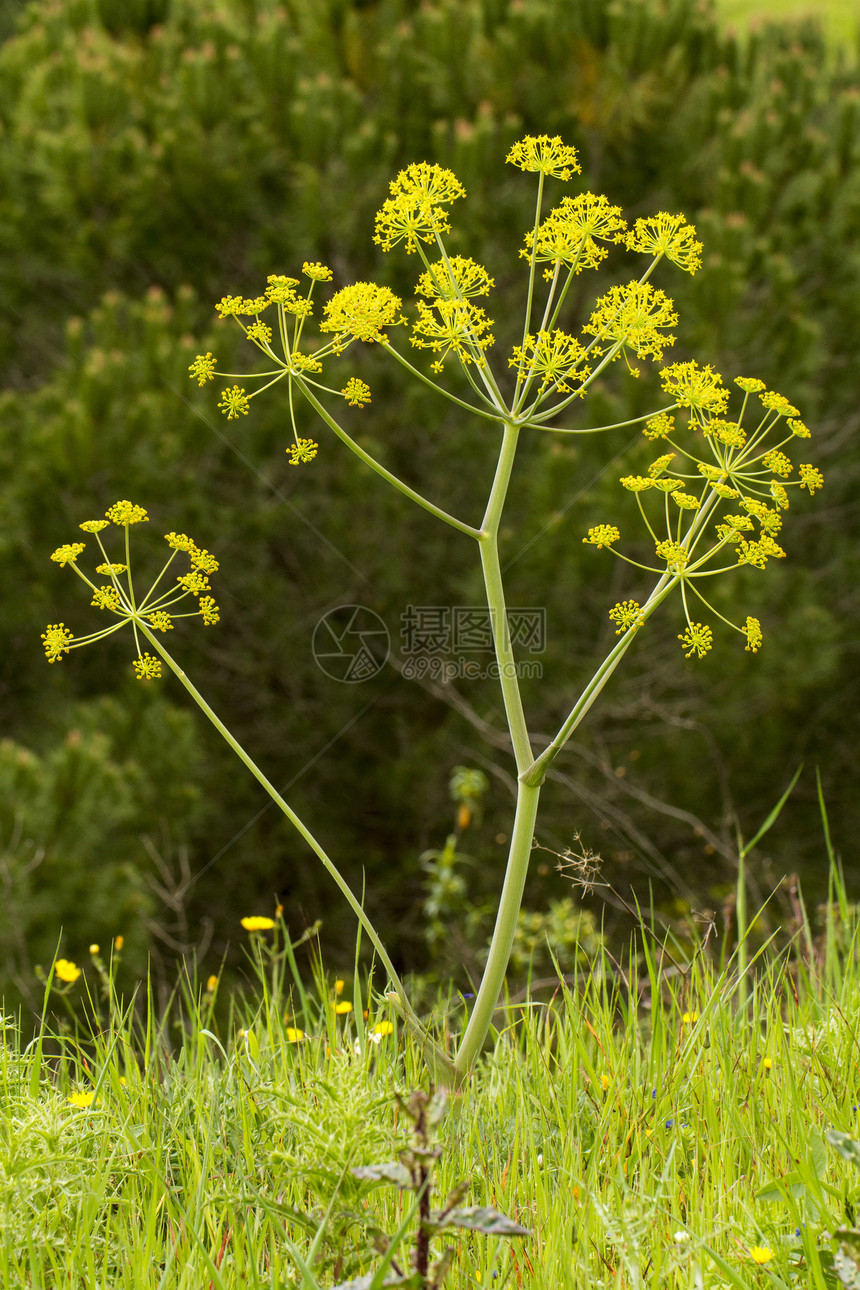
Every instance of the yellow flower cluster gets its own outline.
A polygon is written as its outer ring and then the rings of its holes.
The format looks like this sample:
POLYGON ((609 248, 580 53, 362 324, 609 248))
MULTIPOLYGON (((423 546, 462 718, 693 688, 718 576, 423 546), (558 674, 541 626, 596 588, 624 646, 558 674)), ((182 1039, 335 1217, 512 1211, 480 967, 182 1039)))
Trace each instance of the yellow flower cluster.
POLYGON ((432 243, 442 233, 450 231, 447 213, 439 203, 451 204, 455 200, 465 195, 465 190, 451 171, 428 163, 415 163, 402 172, 389 185, 391 196, 377 213, 374 241, 386 251, 402 242, 408 254, 417 251, 419 242, 432 243))
POLYGON ((563 265, 575 273, 588 269, 597 269, 608 253, 605 245, 621 242, 627 226, 618 207, 611 205, 606 197, 589 192, 564 199, 537 228, 525 235, 525 247, 519 253, 523 257, 550 264, 544 275, 550 281, 557 268, 563 265))
POLYGON ((567 181, 573 173, 580 173, 581 169, 576 150, 573 146, 566 145, 559 136, 539 135, 541 136, 527 136, 513 145, 505 161, 525 171, 537 173, 567 181))
POLYGON ((509 365, 518 367, 518 376, 521 380, 534 375, 541 377, 541 390, 551 385, 560 392, 570 391, 569 380, 574 379, 581 383, 588 375, 591 369, 586 363, 586 351, 577 339, 557 329, 526 336, 522 345, 514 347, 509 365))
MULTIPOLYGON (((219 608, 210 594, 209 575, 218 571, 218 561, 208 550, 201 548, 186 534, 171 532, 165 535, 165 541, 173 553, 169 558, 168 566, 178 551, 187 554, 191 572, 178 576, 172 588, 156 591, 165 571, 161 573, 146 595, 132 595, 129 565, 108 560, 100 534, 111 522, 123 528, 148 520, 147 511, 125 499, 112 505, 106 513, 107 519, 85 521, 79 526, 83 531, 94 536, 104 559, 94 568, 97 574, 110 579, 107 585, 96 586, 78 567, 77 558, 84 548, 84 544, 75 543, 59 549, 52 556, 58 563, 69 564, 92 591, 91 605, 115 616, 120 622, 91 635, 78 638, 62 623, 49 625, 41 636, 48 662, 56 662, 70 650, 112 634, 120 625, 132 624, 136 641, 141 630, 171 631, 177 617, 200 616, 206 626, 219 622, 219 608), (174 609, 188 594, 198 598, 197 610, 177 614, 174 609), (125 586, 121 580, 125 574, 125 586)), ((138 654, 132 665, 136 675, 140 680, 155 679, 162 674, 162 662, 152 655, 141 651, 138 644, 138 654)))
POLYGON ((414 325, 410 341, 413 346, 430 349, 441 356, 432 366, 435 371, 441 372, 446 357, 453 351, 463 364, 483 363, 483 351, 494 343, 494 337, 488 330, 493 324, 482 309, 468 301, 439 298, 431 308, 422 301, 418 302, 419 319, 414 325))
POLYGON ((421 275, 415 288, 416 294, 434 299, 464 299, 488 294, 494 284, 486 269, 471 258, 455 256, 434 263, 421 275))
POLYGON ((661 360, 665 346, 673 345, 675 337, 665 334, 665 329, 677 325, 678 319, 671 300, 660 290, 655 289, 648 283, 632 282, 624 286, 612 287, 608 293, 599 299, 583 331, 597 338, 632 350, 640 358, 653 357, 661 360))

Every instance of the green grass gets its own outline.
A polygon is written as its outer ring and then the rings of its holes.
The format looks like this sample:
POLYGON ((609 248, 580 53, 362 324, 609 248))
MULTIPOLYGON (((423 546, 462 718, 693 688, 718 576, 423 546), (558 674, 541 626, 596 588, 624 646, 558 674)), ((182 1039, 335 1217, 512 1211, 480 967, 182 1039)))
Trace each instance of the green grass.
MULTIPOLYGON (((819 933, 804 917, 753 955, 743 1004, 732 960, 724 965, 689 940, 661 945, 649 931, 623 969, 606 954, 549 1002, 511 1005, 500 1012, 492 1047, 450 1105, 441 1127, 440 1192, 467 1179, 466 1205, 490 1205, 529 1228, 531 1236, 506 1240, 463 1233, 446 1285, 573 1290, 614 1287, 832 1286, 833 1233, 860 1197, 860 1174, 823 1140, 826 1129, 859 1132, 860 970, 857 912, 839 891, 819 933), (760 1268, 751 1259, 752 1247, 767 1247, 774 1256, 760 1268)), ((427 1084, 419 1055, 408 1034, 396 1030, 374 1042, 363 1019, 358 980, 351 986, 356 1009, 337 1016, 334 985, 319 972, 313 989, 298 988, 283 951, 255 937, 258 983, 245 995, 235 995, 221 1020, 213 996, 187 982, 165 1017, 102 1000, 104 1017, 76 1040, 57 1028, 24 1048, 10 1026, 0 1051, 0 1284, 11 1286, 184 1290, 301 1285, 296 1259, 306 1260, 320 1226, 309 1285, 329 1286, 371 1272, 381 1262, 369 1239, 375 1227, 392 1234, 409 1214, 409 1197, 388 1185, 369 1187, 348 1173, 353 1165, 391 1161, 409 1142, 408 1125, 393 1096, 427 1084), (87 1108, 68 1101, 80 1091, 96 1095, 87 1108)), ((436 1009, 442 1039, 463 1023, 455 1000, 436 1009)), ((408 1269, 407 1246, 394 1259, 408 1269)))
POLYGON ((832 42, 856 50, 858 28, 860 24, 860 0, 715 0, 716 11, 723 26, 741 31, 748 31, 767 21, 796 20, 808 17, 814 17, 820 19, 832 42))

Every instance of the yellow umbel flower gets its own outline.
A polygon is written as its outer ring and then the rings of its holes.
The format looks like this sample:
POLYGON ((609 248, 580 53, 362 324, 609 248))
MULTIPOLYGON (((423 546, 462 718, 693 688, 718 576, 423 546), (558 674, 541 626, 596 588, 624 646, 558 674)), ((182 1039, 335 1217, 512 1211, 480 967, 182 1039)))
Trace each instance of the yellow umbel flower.
POLYGON ((555 266, 566 265, 578 273, 584 269, 597 269, 608 253, 605 246, 599 245, 597 241, 612 244, 622 241, 627 222, 621 217, 620 208, 610 204, 605 196, 586 193, 573 198, 565 198, 538 227, 525 235, 525 247, 520 252, 521 257, 530 258, 534 251, 535 262, 549 262, 553 267, 545 271, 545 278, 552 279, 555 266))
POLYGON ((787 455, 778 450, 774 449, 766 453, 762 459, 762 464, 775 474, 783 478, 787 478, 792 473, 793 465, 787 455))
POLYGON ((69 652, 70 644, 74 639, 73 633, 62 624, 48 625, 45 632, 41 636, 47 658, 50 663, 60 660, 63 654, 69 652))
POLYGON ((103 576, 116 575, 120 574, 126 571, 128 567, 125 563, 103 563, 96 566, 96 573, 103 576))
POLYGON ((433 243, 437 236, 450 231, 447 212, 441 207, 431 205, 427 199, 414 194, 398 193, 398 195, 387 199, 376 215, 374 241, 386 252, 402 242, 408 255, 417 250, 419 242, 433 243))
POLYGON ((795 437, 806 438, 811 437, 811 433, 804 423, 797 419, 788 419, 788 425, 795 437))
POLYGON ((675 421, 673 417, 665 413, 659 413, 646 421, 643 433, 647 439, 665 438, 673 433, 675 426, 675 421))
POLYGON ((297 436, 296 442, 289 447, 286 451, 290 456, 290 465, 296 465, 309 462, 313 460, 317 454, 318 450, 318 444, 314 441, 308 438, 304 438, 297 436))
POLYGON ((611 548, 612 544, 620 539, 621 535, 617 527, 605 524, 590 527, 586 537, 582 539, 583 543, 595 545, 598 549, 611 548))
POLYGON ((494 283, 486 269, 471 258, 457 256, 453 256, 448 259, 438 261, 422 274, 415 288, 416 294, 435 299, 464 299, 488 294, 494 283))
POLYGON ((759 619, 747 615, 743 632, 747 639, 746 651, 756 653, 762 644, 763 638, 759 619))
POLYGON ((811 496, 818 489, 823 488, 824 478, 821 472, 816 468, 809 464, 801 464, 799 467, 799 473, 801 478, 800 489, 808 489, 811 496))
POLYGON ((463 364, 482 361, 482 351, 494 343, 494 338, 488 329, 493 325, 493 320, 487 317, 484 310, 468 301, 438 299, 432 308, 421 301, 418 302, 419 320, 414 324, 411 342, 416 347, 427 348, 441 355, 433 366, 434 371, 441 371, 445 359, 452 350, 463 364))
POLYGON ((76 543, 72 544, 66 544, 60 547, 53 552, 50 557, 51 560, 61 565, 72 564, 76 562, 78 556, 85 549, 86 543, 76 543))
POLYGON ((644 618, 640 604, 633 600, 628 600, 616 603, 608 612, 610 619, 617 624, 616 635, 620 635, 629 630, 637 630, 644 624, 644 618))
POLYGON ((388 338, 383 329, 406 320, 398 316, 402 301, 388 288, 365 282, 357 282, 338 291, 324 306, 325 319, 320 325, 320 331, 335 332, 339 341, 349 337, 367 342, 386 343, 388 338))
POLYGON ((272 338, 272 331, 269 326, 257 320, 246 329, 246 336, 251 340, 263 346, 270 346, 272 338))
POLYGON ((219 608, 212 596, 204 596, 199 598, 199 612, 205 626, 216 625, 220 620, 219 608))
POLYGON ((220 400, 217 405, 220 411, 226 415, 228 419, 236 419, 241 415, 249 415, 249 399, 244 389, 235 385, 224 390, 220 400))
POLYGON ((302 271, 312 282, 328 282, 332 280, 333 276, 332 270, 328 267, 317 262, 303 262, 302 271))
POLYGON ((672 540, 664 540, 656 544, 656 553, 658 557, 666 562, 668 571, 674 574, 682 573, 687 567, 689 556, 687 551, 682 544, 672 540))
POLYGON ((394 180, 390 181, 389 188, 392 196, 404 195, 430 203, 450 203, 465 196, 465 190, 453 172, 436 164, 423 162, 410 164, 405 170, 400 171, 394 180))
POLYGON ((341 391, 349 406, 357 406, 361 408, 371 402, 371 392, 369 386, 358 378, 353 377, 348 380, 346 385, 341 391))
POLYGON ((119 594, 116 588, 109 586, 95 588, 91 602, 92 607, 109 610, 115 612, 121 612, 122 606, 119 594))
POLYGON ((575 148, 564 143, 560 136, 532 136, 528 135, 513 145, 505 161, 525 171, 541 173, 547 176, 567 181, 573 173, 580 173, 581 168, 578 161, 578 155, 575 148))
POLYGON ((768 391, 760 395, 761 402, 767 409, 776 412, 779 416, 783 416, 793 418, 799 418, 800 412, 782 395, 773 391, 768 391))
POLYGON ((148 653, 144 653, 133 661, 133 666, 137 679, 144 680, 159 679, 162 674, 162 664, 158 659, 148 653))
POLYGON ((214 379, 216 361, 210 351, 203 355, 198 355, 188 369, 192 379, 197 379, 199 385, 202 386, 208 381, 214 379))
POLYGON ((568 392, 571 388, 568 382, 573 378, 581 385, 592 369, 585 363, 586 351, 577 339, 560 330, 540 331, 537 336, 527 335, 522 346, 515 346, 508 365, 520 367, 519 375, 523 379, 532 375, 541 376, 541 390, 552 384, 559 392, 568 392))
POLYGON ((707 412, 717 414, 724 412, 728 401, 728 391, 722 388, 722 377, 708 365, 701 369, 695 361, 675 364, 661 370, 661 381, 664 389, 680 406, 689 408, 694 412, 707 412))
POLYGON ((661 211, 656 216, 638 219, 626 239, 627 249, 666 258, 686 272, 694 274, 701 265, 702 244, 696 240, 695 226, 689 225, 682 214, 672 215, 661 211))
POLYGON ((657 290, 647 283, 632 282, 624 286, 616 286, 598 300, 593 313, 583 329, 584 333, 629 347, 641 358, 652 356, 658 360, 662 358, 664 348, 673 344, 675 337, 664 334, 663 329, 676 325, 679 320, 671 300, 661 290, 657 290))
POLYGON ((170 615, 164 611, 157 611, 147 615, 147 619, 152 627, 157 631, 166 632, 172 630, 174 625, 170 615))
POLYGON ((746 393, 756 393, 765 390, 765 383, 758 378, 754 378, 736 377, 734 383, 742 390, 746 393))
POLYGON ((148 515, 145 509, 127 500, 121 500, 112 505, 106 512, 106 517, 115 524, 122 527, 142 522, 148 522, 148 515))
POLYGON ((699 623, 690 623, 684 633, 678 636, 685 650, 685 657, 690 658, 694 652, 701 659, 713 646, 713 633, 709 626, 699 623))
POLYGON ((105 528, 109 527, 109 522, 106 520, 92 520, 80 523, 79 528, 86 532, 95 533, 101 531, 105 528))

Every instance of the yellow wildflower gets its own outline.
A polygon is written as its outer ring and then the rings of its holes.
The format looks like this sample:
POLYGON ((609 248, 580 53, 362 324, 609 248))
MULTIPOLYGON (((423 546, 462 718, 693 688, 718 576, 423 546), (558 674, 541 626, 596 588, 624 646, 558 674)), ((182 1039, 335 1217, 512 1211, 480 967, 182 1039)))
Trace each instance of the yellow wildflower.
POLYGON ((263 916, 246 916, 240 920, 243 928, 247 931, 252 932, 269 930, 273 928, 275 924, 273 919, 263 916))
POLYGON ((81 970, 71 961, 64 958, 60 958, 56 960, 54 967, 54 972, 57 978, 64 983, 69 984, 74 984, 81 975, 81 970))

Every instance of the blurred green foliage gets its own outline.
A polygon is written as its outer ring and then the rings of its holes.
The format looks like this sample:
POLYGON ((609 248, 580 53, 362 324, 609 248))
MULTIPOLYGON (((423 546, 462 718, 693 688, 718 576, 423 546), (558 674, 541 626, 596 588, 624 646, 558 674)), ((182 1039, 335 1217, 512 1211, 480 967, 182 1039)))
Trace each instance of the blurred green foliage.
MULTIPOLYGON (((801 407, 828 483, 822 504, 788 517, 786 565, 759 586, 756 570, 738 576, 733 595, 762 619, 767 645, 755 660, 725 641, 701 665, 682 661, 669 617, 641 642, 547 793, 541 840, 560 853, 580 828, 617 885, 658 878, 698 905, 719 898, 736 810, 756 816, 799 759, 820 762, 837 843, 860 824, 854 780, 858 605, 856 353, 860 342, 860 131, 856 67, 833 63, 814 27, 773 28, 741 44, 720 34, 701 0, 113 0, 32 0, 0 48, 0 367, 0 705, 8 738, 0 783, 2 870, 10 896, 0 929, 0 977, 22 983, 28 961, 49 956, 61 928, 71 958, 104 931, 122 931, 142 961, 145 911, 160 919, 143 833, 189 849, 192 875, 180 893, 190 949, 213 918, 220 946, 237 932, 237 918, 282 898, 295 931, 322 913, 333 945, 352 943, 325 877, 175 688, 135 684, 124 648, 112 641, 48 668, 38 646, 43 623, 87 621, 75 578, 49 564, 47 554, 120 496, 147 506, 156 532, 187 531, 219 557, 220 629, 176 634, 181 664, 352 877, 407 965, 422 966, 420 854, 445 837, 450 766, 477 759, 493 780, 471 839, 479 904, 496 894, 509 822, 508 753, 493 740, 494 682, 420 687, 390 667, 360 687, 334 683, 315 666, 309 643, 318 618, 337 604, 366 604, 388 623, 396 656, 406 606, 479 604, 469 545, 415 510, 326 438, 312 469, 288 468, 289 420, 275 398, 230 424, 186 377, 191 357, 210 348, 231 369, 236 337, 210 308, 225 293, 257 294, 267 272, 295 273, 304 258, 331 264, 337 285, 371 276, 410 296, 416 267, 372 248, 373 215, 398 167, 424 158, 453 168, 470 194, 456 214, 454 249, 489 265, 499 353, 515 336, 523 275, 517 252, 530 217, 530 191, 502 160, 522 133, 559 133, 582 150, 583 184, 624 205, 626 216, 684 209, 707 248, 695 280, 660 279, 682 315, 674 357, 712 361, 727 375, 759 375, 801 407)), ((536 439, 523 446, 511 495, 507 601, 547 607, 544 679, 526 693, 535 732, 552 732, 611 627, 605 609, 637 588, 580 543, 587 526, 620 513, 616 476, 638 469, 639 442, 619 430, 610 441, 536 439)), ((396 471, 464 517, 479 517, 490 451, 481 425, 462 424, 448 405, 431 404, 368 350, 349 363, 373 388, 373 407, 347 413, 350 430, 396 471)), ((799 790, 775 872, 816 867, 820 845, 812 784, 799 790)), ((653 405, 654 380, 618 377, 589 400, 589 424, 631 417, 653 405)), ((545 864, 528 899, 535 909, 566 890, 545 864)), ((620 253, 606 273, 615 281, 632 274, 620 253)))

